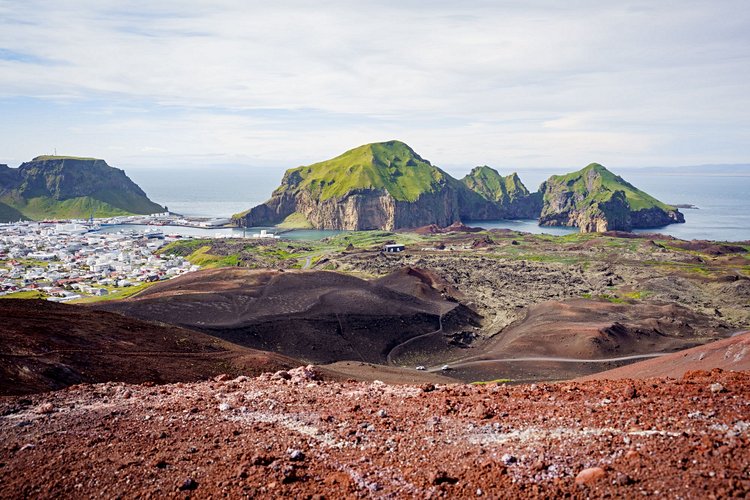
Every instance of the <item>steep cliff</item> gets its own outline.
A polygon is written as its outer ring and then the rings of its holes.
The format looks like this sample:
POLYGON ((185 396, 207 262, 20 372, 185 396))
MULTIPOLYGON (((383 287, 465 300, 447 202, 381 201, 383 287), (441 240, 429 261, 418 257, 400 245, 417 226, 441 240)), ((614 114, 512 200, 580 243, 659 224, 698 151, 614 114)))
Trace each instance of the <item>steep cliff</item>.
POLYGON ((540 186, 542 205, 539 221, 540 225, 554 226, 558 225, 579 227, 582 232, 601 232, 609 230, 629 230, 635 228, 660 227, 668 224, 684 222, 684 216, 676 208, 663 203, 644 192, 612 173, 600 164, 592 163, 583 169, 566 175, 551 177, 540 186))
POLYGON ((18 169, 0 165, 0 202, 11 210, 0 210, 0 220, 7 221, 17 220, 17 213, 28 219, 69 218, 104 217, 118 215, 160 213, 164 208, 148 199, 145 193, 122 170, 111 167, 102 159, 54 156, 41 156, 22 164, 18 169))
POLYGON ((393 229, 431 224, 448 225, 460 218, 458 198, 458 191, 462 189, 460 183, 422 158, 407 145, 398 141, 362 145, 330 160, 289 170, 285 173, 280 187, 275 190, 268 201, 234 217, 237 224, 245 227, 277 224, 289 218, 306 221, 315 228, 356 230, 375 229, 393 229))

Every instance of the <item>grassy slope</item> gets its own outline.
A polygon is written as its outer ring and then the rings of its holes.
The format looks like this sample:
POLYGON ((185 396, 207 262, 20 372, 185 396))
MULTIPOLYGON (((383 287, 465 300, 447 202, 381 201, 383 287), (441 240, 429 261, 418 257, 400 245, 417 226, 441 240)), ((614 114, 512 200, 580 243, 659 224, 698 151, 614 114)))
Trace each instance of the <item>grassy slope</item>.
POLYGON ((631 210, 639 210, 657 207, 666 210, 674 210, 674 208, 661 202, 655 198, 640 190, 620 177, 614 174, 598 163, 593 163, 578 171, 564 175, 551 176, 548 182, 560 185, 566 185, 575 192, 585 196, 584 205, 590 203, 608 201, 616 190, 623 191, 630 206, 631 210), (587 179, 592 171, 598 175, 592 175, 593 183, 587 186, 587 179))
POLYGON ((495 170, 487 166, 475 167, 467 176, 460 181, 470 189, 476 192, 486 199, 494 201, 502 201, 508 199, 514 199, 521 196, 525 196, 529 194, 528 189, 524 186, 515 172, 508 176, 503 177, 495 170))
MULTIPOLYGON (((35 189, 34 194, 16 190, 8 191, 0 200, 0 221, 17 221, 19 213, 25 218, 37 220, 49 218, 89 218, 92 214, 96 217, 157 213, 163 211, 163 207, 143 196, 130 190, 113 187, 106 189, 93 189, 85 196, 61 199, 35 189)), ((91 162, 92 168, 88 175, 93 178, 101 174, 102 170, 113 171, 103 160, 79 157, 42 155, 34 158, 33 162, 58 162, 62 164, 64 160, 73 160, 91 162)), ((42 167, 38 167, 42 172, 47 171, 42 167)), ((52 181, 47 179, 48 185, 52 181)))
POLYGON ((276 227, 284 229, 312 229, 313 225, 309 221, 303 214, 296 212, 291 214, 281 223, 276 226, 276 227))
POLYGON ((0 222, 15 222, 19 220, 26 220, 29 218, 23 214, 18 210, 10 205, 2 202, 0 202, 0 222))
MULTIPOLYGON (((336 158, 287 171, 285 179, 299 179, 293 187, 309 190, 313 195, 323 200, 342 196, 354 189, 381 189, 387 191, 398 201, 415 201, 421 194, 435 191, 445 182, 447 175, 417 155, 408 145, 398 141, 391 141, 383 143, 368 144, 346 152, 336 158)), ((279 189, 287 189, 286 185, 279 189)))
POLYGON ((87 218, 93 214, 96 217, 106 217, 122 215, 130 215, 133 213, 122 209, 105 202, 87 196, 61 200, 57 200, 47 197, 39 197, 26 200, 26 203, 17 205, 17 209, 27 217, 36 220, 48 218, 87 218))

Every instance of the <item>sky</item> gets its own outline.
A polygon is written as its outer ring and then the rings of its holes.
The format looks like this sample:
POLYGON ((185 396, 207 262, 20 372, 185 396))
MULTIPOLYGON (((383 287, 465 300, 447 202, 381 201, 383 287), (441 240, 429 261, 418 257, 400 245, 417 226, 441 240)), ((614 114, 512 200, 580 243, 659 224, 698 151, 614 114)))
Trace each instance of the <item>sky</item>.
POLYGON ((219 1, 0 0, 0 162, 15 166, 38 155, 51 153, 99 157, 120 168, 243 166, 258 168, 292 167, 330 158, 364 143, 400 138, 437 166, 458 168, 486 164, 500 168, 583 166, 595 160, 609 167, 750 163, 750 1, 673 0, 366 1, 219 1))

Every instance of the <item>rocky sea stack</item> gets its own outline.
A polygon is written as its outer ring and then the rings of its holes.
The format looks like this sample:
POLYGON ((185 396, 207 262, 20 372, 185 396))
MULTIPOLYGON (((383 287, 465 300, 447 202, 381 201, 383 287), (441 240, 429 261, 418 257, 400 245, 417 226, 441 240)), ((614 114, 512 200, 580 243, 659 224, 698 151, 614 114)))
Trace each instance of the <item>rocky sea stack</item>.
POLYGON ((535 193, 529 192, 515 172, 505 177, 486 165, 477 167, 461 180, 455 179, 420 156, 400 140, 360 146, 330 160, 288 170, 268 201, 234 217, 235 224, 245 227, 272 225, 326 229, 355 230, 415 228, 434 224, 443 228, 457 221, 475 221, 505 219, 539 219, 541 225, 577 226, 583 232, 631 229, 637 227, 656 227, 685 220, 676 208, 663 204, 597 164, 593 164, 578 172, 564 176, 553 176, 535 193))
POLYGON ((649 228, 684 222, 684 216, 675 207, 667 205, 635 187, 620 177, 614 174, 598 163, 593 163, 582 169, 566 175, 550 177, 540 188, 543 204, 539 220, 540 225, 555 226, 578 226, 582 232, 602 232, 610 230, 629 230, 635 228, 649 228))
POLYGON ((73 218, 104 217, 122 215, 145 214, 163 212, 165 208, 148 199, 146 193, 126 175, 124 171, 110 166, 102 159, 61 156, 39 156, 17 168, 0 165, 0 221, 16 221, 20 219, 73 218))

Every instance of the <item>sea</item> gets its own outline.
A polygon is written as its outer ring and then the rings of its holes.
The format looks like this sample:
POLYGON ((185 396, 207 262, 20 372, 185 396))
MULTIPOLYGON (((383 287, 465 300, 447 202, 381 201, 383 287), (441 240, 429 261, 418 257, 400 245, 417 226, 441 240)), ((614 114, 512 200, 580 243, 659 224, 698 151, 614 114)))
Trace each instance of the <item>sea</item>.
MULTIPOLYGON (((686 223, 635 231, 661 233, 683 239, 704 239, 722 241, 750 241, 750 167, 724 170, 709 167, 693 168, 643 168, 615 170, 615 174, 667 204, 689 204, 697 208, 682 209, 686 223)), ((208 166, 200 168, 157 168, 128 170, 128 174, 155 202, 167 206, 170 211, 188 216, 213 217, 227 217, 250 208, 265 201, 280 183, 283 173, 283 169, 233 166, 208 166)), ((502 220, 498 221, 463 221, 469 225, 487 228, 506 228, 533 233, 566 234, 577 232, 576 228, 550 227, 539 227, 535 220, 502 220)), ((571 169, 517 169, 521 179, 532 192, 551 175, 564 174, 571 169)), ((181 228, 182 233, 199 236, 220 234, 242 236, 242 229, 213 229, 181 228)), ((288 232, 284 236, 296 239, 319 239, 337 232, 309 230, 288 232)), ((459 179, 469 171, 446 170, 459 179)))

